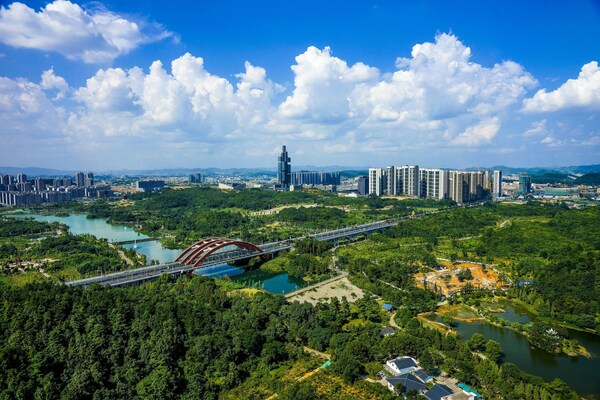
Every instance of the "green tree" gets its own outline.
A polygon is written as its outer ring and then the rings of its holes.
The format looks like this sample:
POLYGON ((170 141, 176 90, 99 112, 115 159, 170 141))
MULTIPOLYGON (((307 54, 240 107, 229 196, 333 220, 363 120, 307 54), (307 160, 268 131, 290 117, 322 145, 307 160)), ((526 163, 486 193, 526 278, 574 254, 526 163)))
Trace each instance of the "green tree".
POLYGON ((494 362, 498 362, 502 354, 502 349, 499 343, 493 340, 490 340, 486 343, 485 348, 485 354, 488 359, 494 362))

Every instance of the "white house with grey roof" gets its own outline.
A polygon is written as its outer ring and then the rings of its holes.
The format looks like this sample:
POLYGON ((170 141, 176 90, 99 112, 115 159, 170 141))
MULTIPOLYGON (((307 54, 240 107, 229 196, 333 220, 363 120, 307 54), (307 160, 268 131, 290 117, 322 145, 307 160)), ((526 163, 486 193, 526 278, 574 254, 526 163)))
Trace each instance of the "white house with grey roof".
POLYGON ((399 375, 409 373, 415 371, 418 367, 416 361, 411 357, 405 356, 403 357, 399 357, 395 359, 386 361, 386 368, 395 375, 399 375))

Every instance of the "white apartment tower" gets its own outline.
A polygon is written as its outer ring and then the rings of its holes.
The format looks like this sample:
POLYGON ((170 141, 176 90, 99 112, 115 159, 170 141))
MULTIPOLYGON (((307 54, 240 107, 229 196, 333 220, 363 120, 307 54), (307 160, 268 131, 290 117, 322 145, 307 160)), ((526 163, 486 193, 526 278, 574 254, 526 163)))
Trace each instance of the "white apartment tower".
POLYGON ((425 198, 443 199, 448 197, 448 172, 440 169, 419 169, 419 175, 420 197, 425 198))
POLYGON ((495 198, 502 197, 503 192, 502 191, 502 171, 500 170, 494 170, 493 173, 493 182, 492 189, 493 197, 495 198))
POLYGON ((385 194, 387 187, 387 170, 380 168, 370 168, 369 171, 369 192, 368 190, 369 195, 374 194, 378 196, 385 194))
POLYGON ((411 197, 419 197, 420 193, 419 186, 419 166, 402 166, 400 167, 396 167, 396 194, 399 195, 411 197))
POLYGON ((393 166, 389 166, 387 167, 386 176, 387 174, 386 194, 393 196, 394 196, 398 195, 397 178, 397 168, 393 166))

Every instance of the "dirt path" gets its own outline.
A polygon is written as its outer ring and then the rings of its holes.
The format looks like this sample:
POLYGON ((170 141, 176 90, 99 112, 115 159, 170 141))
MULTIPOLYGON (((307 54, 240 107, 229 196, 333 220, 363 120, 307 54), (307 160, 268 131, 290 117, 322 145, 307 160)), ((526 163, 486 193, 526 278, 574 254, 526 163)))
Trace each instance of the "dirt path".
POLYGON ((399 330, 401 327, 397 325, 396 321, 395 323, 395 318, 397 311, 391 315, 389 322, 389 325, 399 330))
POLYGON ((328 360, 332 357, 329 354, 321 352, 311 348, 304 346, 303 348, 305 352, 307 352, 328 360))

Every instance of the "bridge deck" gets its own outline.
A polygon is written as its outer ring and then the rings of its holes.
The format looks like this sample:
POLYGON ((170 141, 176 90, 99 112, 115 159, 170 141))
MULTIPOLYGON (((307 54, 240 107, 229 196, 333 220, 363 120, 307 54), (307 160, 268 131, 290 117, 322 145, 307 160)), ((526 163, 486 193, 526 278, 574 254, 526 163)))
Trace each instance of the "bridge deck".
MULTIPOLYGON (((161 274, 168 274, 172 275, 185 274, 196 269, 205 268, 264 254, 270 254, 289 249, 293 247, 294 242, 310 237, 314 238, 320 241, 341 239, 369 233, 396 225, 401 221, 414 218, 410 216, 403 217, 337 229, 281 241, 257 245, 262 249, 262 253, 245 249, 240 249, 218 252, 206 257, 200 266, 196 267, 184 265, 174 262, 122 271, 114 273, 67 282, 65 284, 71 286, 83 286, 93 284, 98 284, 108 286, 120 286, 158 278, 161 274)), ((440 212, 439 211, 420 213, 417 217, 440 212)), ((466 206, 478 206, 479 204, 466 206)))

